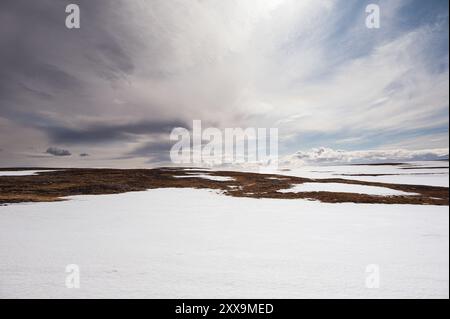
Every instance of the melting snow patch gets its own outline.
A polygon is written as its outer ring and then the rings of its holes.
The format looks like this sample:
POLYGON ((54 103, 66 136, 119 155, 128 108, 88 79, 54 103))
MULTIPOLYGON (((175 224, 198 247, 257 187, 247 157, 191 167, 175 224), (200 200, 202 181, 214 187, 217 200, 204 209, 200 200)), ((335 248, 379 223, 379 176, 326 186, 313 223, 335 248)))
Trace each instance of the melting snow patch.
POLYGON ((293 188, 280 190, 277 192, 286 193, 313 192, 320 192, 318 191, 327 192, 356 193, 363 194, 372 195, 389 196, 412 195, 418 195, 415 193, 409 193, 391 189, 383 187, 341 183, 305 183, 294 185, 293 188))
POLYGON ((199 178, 208 179, 208 180, 224 182, 229 181, 234 181, 235 179, 231 177, 221 176, 212 176, 203 174, 199 174, 200 175, 177 176, 173 176, 176 178, 199 178))
POLYGON ((22 171, 0 171, 0 176, 22 176, 35 175, 42 172, 51 172, 56 170, 24 170, 22 171))
POLYGON ((271 180, 280 180, 281 181, 282 180, 286 180, 287 178, 272 177, 266 177, 266 179, 271 180))

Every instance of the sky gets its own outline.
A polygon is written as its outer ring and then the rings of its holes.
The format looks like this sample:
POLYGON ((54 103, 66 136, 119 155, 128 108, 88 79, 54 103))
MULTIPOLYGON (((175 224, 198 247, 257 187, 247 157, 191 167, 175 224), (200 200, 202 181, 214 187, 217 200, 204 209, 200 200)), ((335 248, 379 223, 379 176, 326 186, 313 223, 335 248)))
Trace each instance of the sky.
POLYGON ((193 120, 201 120, 204 127, 229 128, 279 128, 279 153, 285 155, 323 150, 366 153, 400 151, 404 154, 428 154, 426 158, 439 158, 448 151, 449 103, 449 33, 448 0, 421 1, 307 0, 137 0, 133 1, 117 0, 1 0, 0 8, 0 166, 25 166, 142 167, 163 165, 169 158, 171 130, 176 127, 192 128, 193 120), (381 10, 379 30, 366 28, 366 6, 371 3, 378 4, 381 10), (80 7, 80 29, 66 29, 66 6, 74 2, 80 7))

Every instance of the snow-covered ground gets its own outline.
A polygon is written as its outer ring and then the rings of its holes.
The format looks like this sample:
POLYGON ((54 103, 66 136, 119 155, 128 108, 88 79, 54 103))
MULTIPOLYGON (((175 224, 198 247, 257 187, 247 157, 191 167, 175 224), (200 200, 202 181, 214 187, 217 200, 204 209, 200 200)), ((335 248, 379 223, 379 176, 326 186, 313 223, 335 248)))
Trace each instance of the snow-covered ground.
POLYGON ((0 176, 22 176, 35 175, 42 172, 50 172, 55 170, 21 170, 19 171, 0 171, 0 176))
POLYGON ((285 193, 310 192, 332 192, 355 193, 372 195, 383 196, 397 196, 404 195, 406 196, 417 195, 419 194, 404 192, 384 187, 380 187, 361 185, 350 184, 340 183, 305 183, 301 184, 295 185, 292 188, 279 190, 279 192, 285 193))
POLYGON ((193 174, 189 175, 175 176, 172 177, 179 178, 200 178, 215 181, 225 182, 228 181, 234 181, 235 179, 231 177, 223 176, 218 176, 203 174, 193 174))
POLYGON ((255 167, 241 167, 236 169, 240 171, 285 175, 316 179, 327 178, 339 178, 375 182, 415 185, 424 185, 449 187, 449 161, 423 161, 421 162, 409 162, 402 165, 336 165, 306 166, 297 166, 281 167, 277 170, 266 170, 255 167), (377 175, 382 173, 382 176, 367 176, 368 175, 377 175), (365 176, 356 176, 364 173, 365 176))
POLYGON ((339 178, 359 180, 363 181, 417 185, 425 185, 449 187, 449 173, 448 162, 411 162, 404 165, 383 165, 379 166, 367 165, 351 165, 331 166, 309 167, 294 168, 290 171, 281 172, 282 175, 287 175, 316 178, 339 178), (350 176, 359 174, 390 174, 382 176, 350 176), (437 169, 428 167, 447 167, 437 169))
POLYGON ((217 298, 425 298, 449 298, 449 220, 448 207, 430 206, 357 204, 328 204, 303 200, 282 200, 227 197, 209 190, 177 189, 157 189, 141 192, 113 195, 79 196, 65 202, 22 204, 0 207, 0 298, 49 297, 67 298, 90 297, 217 298), (65 288, 65 266, 73 263, 80 267, 80 289, 65 288), (379 270, 379 288, 368 288, 366 282, 374 284, 379 270))

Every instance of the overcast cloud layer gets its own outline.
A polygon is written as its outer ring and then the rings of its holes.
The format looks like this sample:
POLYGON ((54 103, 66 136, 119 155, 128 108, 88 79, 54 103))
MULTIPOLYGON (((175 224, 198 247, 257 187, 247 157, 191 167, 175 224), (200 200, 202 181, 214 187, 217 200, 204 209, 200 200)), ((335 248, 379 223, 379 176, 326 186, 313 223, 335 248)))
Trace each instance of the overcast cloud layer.
POLYGON ((194 119, 202 120, 205 126, 226 127, 278 127, 280 131, 280 150, 283 155, 323 146, 343 150, 395 150, 448 149, 449 72, 448 56, 448 0, 416 1, 238 0, 155 0, 143 1, 79 0, 75 1, 43 0, 1 0, 0 7, 0 166, 44 165, 93 166, 146 166, 166 160, 170 145, 168 138, 171 129, 180 126, 190 128, 194 119), (381 29, 367 29, 365 25, 365 6, 373 1, 381 7, 381 29), (71 2, 79 4, 81 11, 81 28, 69 30, 65 26, 65 6, 71 2))

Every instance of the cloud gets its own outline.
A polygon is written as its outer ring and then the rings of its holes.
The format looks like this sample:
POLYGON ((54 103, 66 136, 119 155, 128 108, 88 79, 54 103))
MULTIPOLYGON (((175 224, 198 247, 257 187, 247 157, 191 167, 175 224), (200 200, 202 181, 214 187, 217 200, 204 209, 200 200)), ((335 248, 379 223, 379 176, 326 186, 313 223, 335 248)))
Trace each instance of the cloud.
POLYGON ((309 151, 300 151, 290 156, 283 157, 280 161, 280 164, 287 166, 292 165, 317 164, 334 164, 357 163, 369 163, 392 162, 419 161, 449 160, 449 149, 443 149, 417 150, 416 151, 399 149, 395 150, 378 150, 356 151, 347 151, 330 149, 330 148, 320 147, 322 148, 316 148, 309 151))
POLYGON ((56 143, 81 144, 85 144, 111 142, 115 142, 131 140, 135 139, 137 135, 143 135, 147 136, 155 134, 166 134, 168 137, 173 128, 180 127, 189 127, 189 124, 179 121, 154 121, 148 120, 150 121, 144 121, 121 124, 113 124, 95 123, 83 128, 77 128, 58 126, 50 126, 45 128, 50 140, 56 143))
POLYGON ((145 158, 147 162, 152 163, 166 163, 170 162, 170 151, 175 142, 168 140, 170 139, 164 139, 162 140, 151 141, 141 144, 125 154, 120 158, 134 158, 136 157, 141 158, 145 158))
POLYGON ((378 1, 382 12, 381 30, 367 29, 365 25, 365 1, 349 0, 310 0, 174 1, 78 0, 81 11, 81 28, 70 30, 64 26, 66 1, 1 0, 0 8, 0 121, 8 121, 8 128, 1 128, 0 146, 20 154, 32 145, 71 145, 71 151, 94 153, 102 158, 116 158, 126 154, 140 158, 140 153, 132 150, 145 149, 149 140, 163 142, 170 126, 184 126, 196 118, 222 129, 226 127, 279 127, 281 148, 287 155, 297 150, 321 146, 346 149, 379 149, 394 143, 397 148, 440 148, 448 146, 448 141, 440 135, 448 131, 448 1, 426 3, 418 0, 378 1), (22 136, 23 143, 17 143, 17 136, 22 136))
POLYGON ((71 155, 70 151, 66 150, 67 149, 62 149, 55 147, 49 147, 46 151, 46 153, 56 156, 69 156, 71 155))

